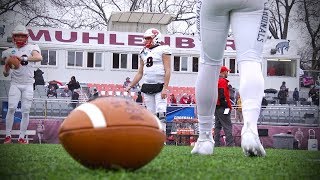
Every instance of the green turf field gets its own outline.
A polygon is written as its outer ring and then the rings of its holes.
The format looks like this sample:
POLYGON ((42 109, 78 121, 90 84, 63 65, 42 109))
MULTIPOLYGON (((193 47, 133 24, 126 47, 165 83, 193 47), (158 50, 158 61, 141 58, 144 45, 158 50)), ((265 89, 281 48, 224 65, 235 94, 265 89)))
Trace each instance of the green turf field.
POLYGON ((158 180, 163 179, 167 180, 176 179, 182 180, 195 179, 205 179, 209 180, 218 179, 295 179, 303 180, 308 179, 320 179, 320 151, 289 150, 267 149, 267 156, 263 158, 252 158, 244 156, 240 147, 235 147, 231 148, 223 147, 215 148, 215 155, 208 156, 190 155, 191 147, 185 146, 165 146, 161 153, 150 163, 140 169, 133 172, 119 171, 91 170, 84 167, 72 159, 63 148, 60 144, 44 144, 40 145, 36 144, 23 145, 15 144, 0 145, 0 179, 55 179, 59 180, 64 179, 84 179, 88 180, 95 179, 113 179, 115 180, 128 179, 138 180, 143 179, 154 179, 158 180))

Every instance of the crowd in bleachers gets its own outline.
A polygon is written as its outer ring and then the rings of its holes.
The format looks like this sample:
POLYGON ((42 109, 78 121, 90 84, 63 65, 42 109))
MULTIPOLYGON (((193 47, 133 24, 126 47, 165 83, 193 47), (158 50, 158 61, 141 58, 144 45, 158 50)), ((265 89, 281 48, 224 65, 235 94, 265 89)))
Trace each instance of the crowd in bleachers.
MULTIPOLYGON (((135 101, 138 97, 139 87, 128 92, 125 91, 124 85, 118 84, 102 84, 88 83, 87 85, 91 92, 91 95, 94 90, 96 90, 99 94, 99 96, 117 96, 121 97, 130 98, 135 101)), ((169 95, 167 101, 169 105, 184 104, 194 104, 196 103, 195 99, 195 95, 194 88, 192 87, 179 87, 169 86, 168 89, 170 96, 169 95), (174 98, 171 100, 169 99, 174 98)))
MULTIPOLYGON (((314 103, 310 102, 309 93, 310 92, 300 91, 300 96, 297 102, 293 100, 293 92, 289 91, 287 104, 280 104, 276 93, 266 93, 266 98, 268 101, 268 108, 262 111, 260 121, 269 121, 279 122, 288 120, 288 117, 296 122, 302 122, 308 119, 314 119, 319 118, 319 108, 316 107, 314 103)), ((47 115, 52 116, 67 116, 69 112, 74 108, 70 106, 71 100, 71 93, 66 86, 60 86, 57 90, 57 97, 47 97, 48 87, 45 85, 36 85, 34 93, 34 102, 32 106, 30 116, 44 116, 44 109, 47 108, 47 115)), ((79 99, 80 103, 88 101, 100 96, 118 96, 127 98, 136 101, 138 97, 139 89, 130 92, 126 92, 122 84, 104 84, 88 83, 90 84, 81 83, 81 89, 78 91, 80 95, 79 99)), ((169 86, 168 106, 191 104, 196 104, 195 95, 195 91, 193 87, 181 87, 169 86)), ((1 80, 2 85, 0 87, 0 96, 3 98, 8 97, 9 81, 1 80)), ((236 114, 237 104, 234 104, 234 109, 232 117, 233 120, 237 119, 236 114)), ((142 95, 142 103, 143 101, 143 93, 142 95)), ((235 91, 235 96, 238 94, 235 91)))

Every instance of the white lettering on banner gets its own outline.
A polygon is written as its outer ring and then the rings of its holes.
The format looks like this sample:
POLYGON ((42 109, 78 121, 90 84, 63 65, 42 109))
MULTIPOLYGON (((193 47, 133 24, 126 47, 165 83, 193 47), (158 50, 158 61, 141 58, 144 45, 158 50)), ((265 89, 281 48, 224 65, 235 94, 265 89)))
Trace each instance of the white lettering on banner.
POLYGON ((193 119, 193 117, 187 116, 174 116, 174 119, 193 119))

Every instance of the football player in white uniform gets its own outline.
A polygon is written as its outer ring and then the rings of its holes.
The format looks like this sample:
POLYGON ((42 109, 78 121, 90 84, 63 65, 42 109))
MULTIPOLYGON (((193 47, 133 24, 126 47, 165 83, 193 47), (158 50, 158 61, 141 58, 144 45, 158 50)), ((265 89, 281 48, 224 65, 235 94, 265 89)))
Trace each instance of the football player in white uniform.
POLYGON ((230 25, 234 36, 237 55, 237 60, 240 76, 240 85, 239 90, 242 100, 242 108, 244 123, 241 134, 241 146, 245 155, 256 156, 265 156, 265 151, 259 140, 257 128, 257 122, 260 111, 264 88, 264 81, 261 68, 263 44, 266 40, 268 28, 268 12, 267 3, 263 0, 199 0, 200 11, 200 35, 201 47, 199 69, 195 90, 196 91, 197 107, 200 134, 196 144, 191 153, 194 154, 209 155, 213 153, 214 147, 214 143, 211 132, 213 126, 214 114, 217 101, 218 91, 217 84, 225 47, 230 25))
POLYGON ((129 91, 133 87, 143 78, 144 80, 141 90, 144 94, 144 101, 146 105, 147 109, 154 113, 159 118, 162 123, 164 132, 165 131, 167 100, 167 90, 170 79, 171 73, 171 66, 170 62, 171 56, 171 50, 169 46, 165 45, 161 45, 161 35, 160 31, 154 28, 152 28, 147 30, 144 34, 144 40, 145 46, 140 53, 140 65, 138 71, 130 85, 126 90, 129 91))
POLYGON ((6 117, 6 137, 4 143, 7 144, 12 142, 11 137, 11 132, 14 120, 14 114, 20 99, 21 99, 21 107, 22 119, 20 125, 20 133, 18 143, 23 144, 29 143, 25 139, 25 135, 29 122, 29 114, 33 98, 33 94, 34 72, 29 62, 37 62, 42 60, 41 52, 38 45, 28 44, 28 39, 29 35, 28 31, 25 26, 18 24, 12 32, 12 39, 15 47, 3 51, 2 56, 3 60, 6 62, 9 57, 13 56, 17 57, 20 61, 21 66, 17 69, 11 69, 6 63, 4 67, 3 73, 6 78, 11 73, 11 81, 10 88, 8 96, 8 109, 6 117))

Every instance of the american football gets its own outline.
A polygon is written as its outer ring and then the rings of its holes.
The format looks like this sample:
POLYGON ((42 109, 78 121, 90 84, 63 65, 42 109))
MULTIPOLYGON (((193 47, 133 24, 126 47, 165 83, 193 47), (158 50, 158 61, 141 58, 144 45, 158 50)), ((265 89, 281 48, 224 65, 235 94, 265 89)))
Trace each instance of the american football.
POLYGON ((10 56, 8 59, 7 63, 10 68, 13 69, 18 69, 20 66, 20 60, 18 58, 14 56, 10 56))
POLYGON ((69 116, 65 119, 60 128, 59 133, 59 139, 66 151, 76 160, 85 166, 89 168, 122 169, 135 170, 145 165, 158 155, 164 145, 165 139, 165 135, 162 130, 159 120, 149 111, 136 103, 128 101, 122 98, 110 97, 104 97, 81 105, 71 112, 69 116))

